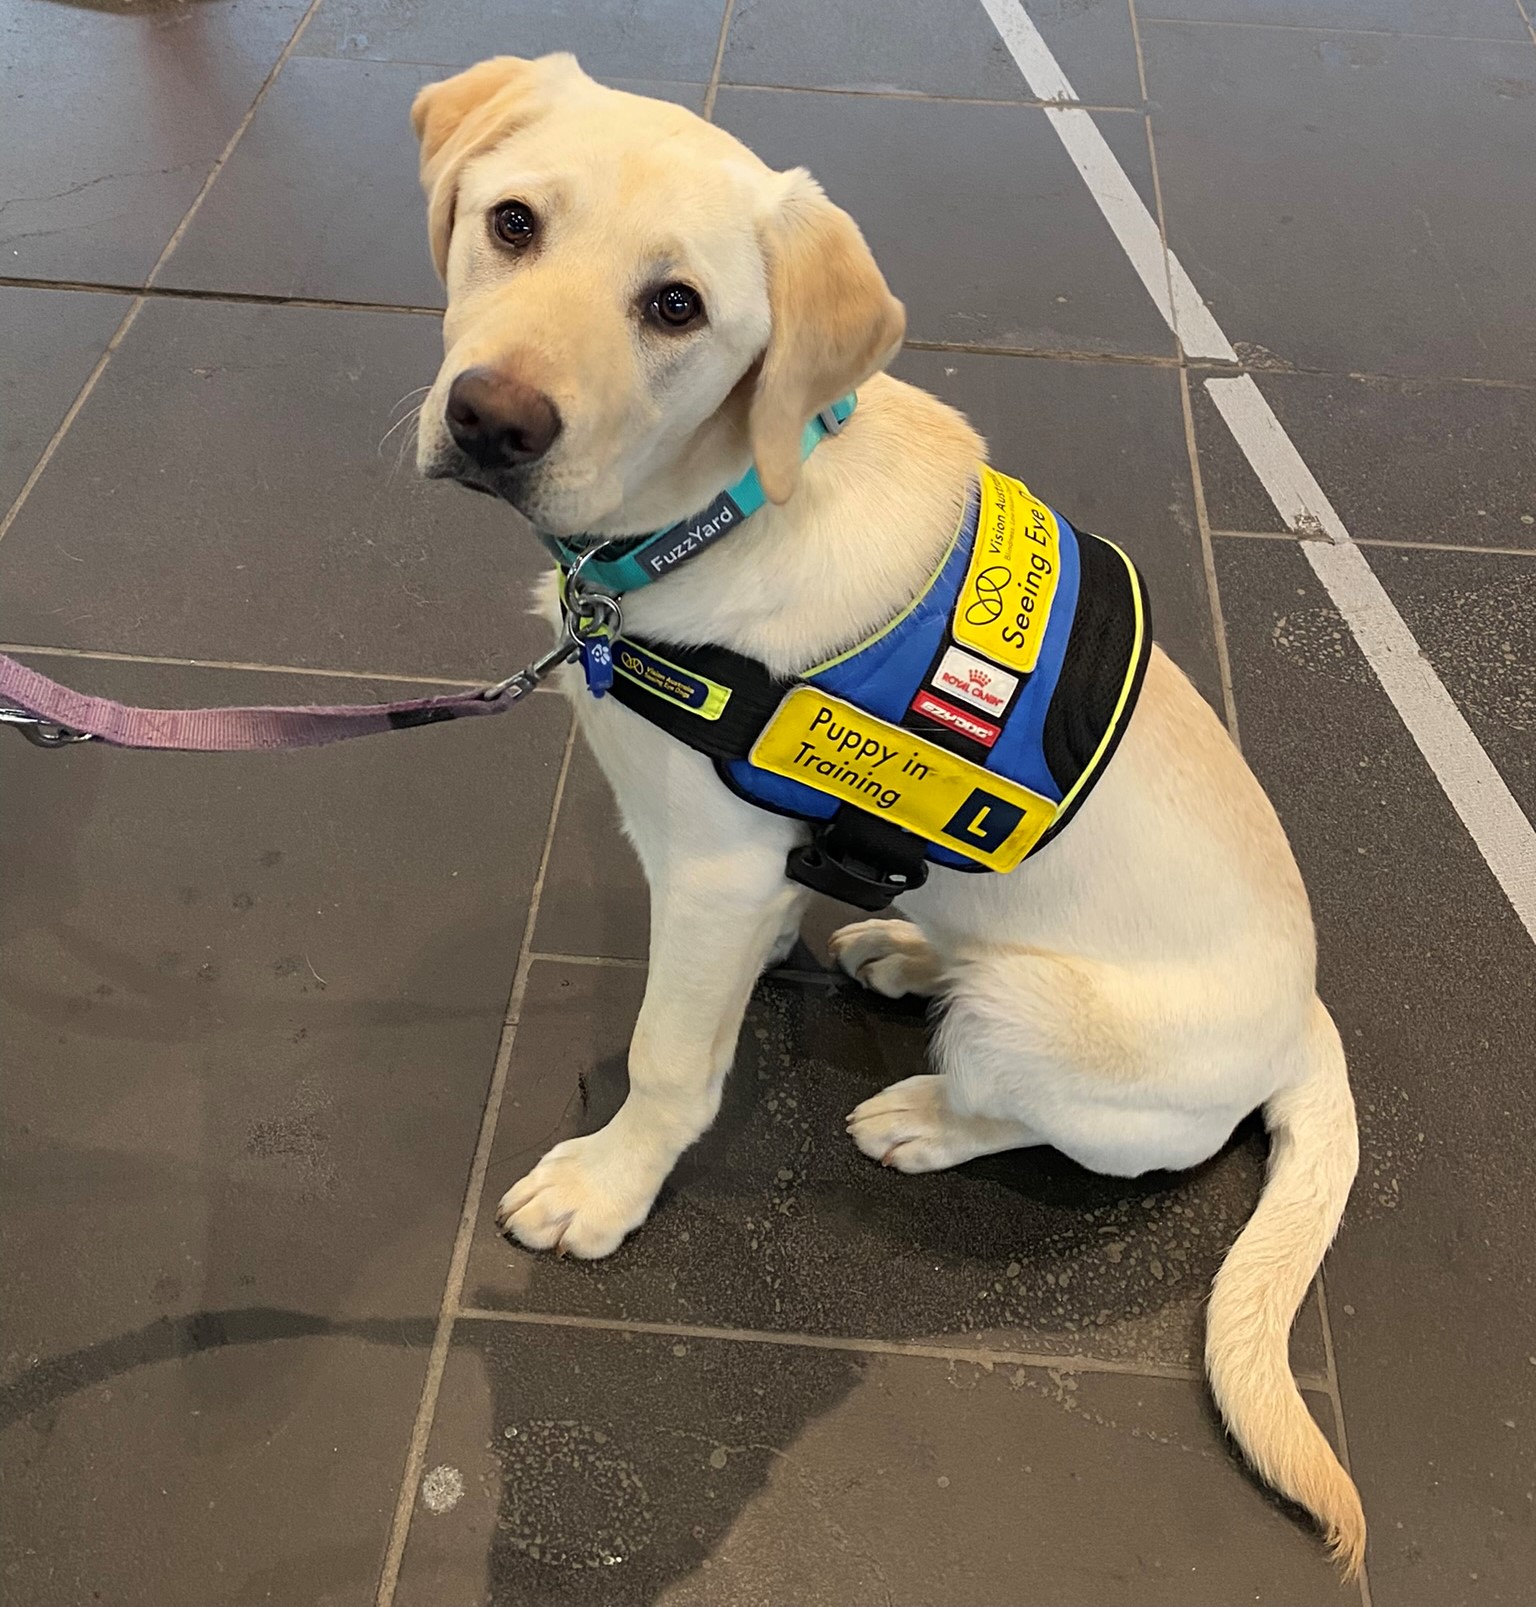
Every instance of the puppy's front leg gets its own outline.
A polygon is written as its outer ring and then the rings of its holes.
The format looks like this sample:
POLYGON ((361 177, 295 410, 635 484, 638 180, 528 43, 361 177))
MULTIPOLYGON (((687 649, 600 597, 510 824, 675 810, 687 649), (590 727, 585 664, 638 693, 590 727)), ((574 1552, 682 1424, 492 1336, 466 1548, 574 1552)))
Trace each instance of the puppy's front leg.
POLYGON ((502 1198, 497 1216, 501 1226, 531 1248, 556 1248, 587 1259, 607 1255, 643 1220, 680 1154, 702 1134, 714 1119, 752 986, 805 894, 784 879, 784 848, 776 832, 771 846, 753 841, 709 849, 709 843, 671 844, 666 852, 643 852, 652 883, 651 954, 647 988, 629 1052, 629 1097, 611 1122, 596 1133, 562 1142, 502 1198))

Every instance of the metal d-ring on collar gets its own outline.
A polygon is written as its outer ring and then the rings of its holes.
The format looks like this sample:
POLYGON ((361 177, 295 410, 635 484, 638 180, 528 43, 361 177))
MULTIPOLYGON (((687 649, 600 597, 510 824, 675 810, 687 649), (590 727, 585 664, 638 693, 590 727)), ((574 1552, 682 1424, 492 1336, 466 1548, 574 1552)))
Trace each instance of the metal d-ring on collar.
POLYGON ((622 626, 622 612, 618 597, 592 587, 581 578, 586 564, 599 559, 608 543, 600 543, 587 549, 561 580, 561 630, 554 647, 520 671, 502 681, 483 689, 478 695, 488 702, 507 696, 514 702, 531 692, 558 669, 579 655, 584 638, 606 634, 610 640, 619 636, 622 626))

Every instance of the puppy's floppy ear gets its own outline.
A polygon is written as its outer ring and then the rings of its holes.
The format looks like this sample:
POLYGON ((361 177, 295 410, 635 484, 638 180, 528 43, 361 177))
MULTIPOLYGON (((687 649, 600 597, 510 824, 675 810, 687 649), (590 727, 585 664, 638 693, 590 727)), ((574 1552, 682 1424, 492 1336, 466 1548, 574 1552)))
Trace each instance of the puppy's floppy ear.
POLYGON ((548 102, 542 92, 564 77, 584 78, 573 56, 557 55, 531 60, 496 56, 452 77, 426 86, 415 96, 410 117, 420 144, 420 178, 428 199, 430 243, 437 273, 444 278, 454 218, 459 172, 466 160, 534 119, 548 102))
POLYGON ((904 308, 891 294, 857 226, 847 214, 832 204, 806 170, 798 169, 785 174, 780 204, 762 225, 773 327, 749 410, 748 428, 755 463, 766 495, 775 503, 785 503, 799 483, 802 431, 809 418, 885 366, 899 349, 905 326, 904 308))

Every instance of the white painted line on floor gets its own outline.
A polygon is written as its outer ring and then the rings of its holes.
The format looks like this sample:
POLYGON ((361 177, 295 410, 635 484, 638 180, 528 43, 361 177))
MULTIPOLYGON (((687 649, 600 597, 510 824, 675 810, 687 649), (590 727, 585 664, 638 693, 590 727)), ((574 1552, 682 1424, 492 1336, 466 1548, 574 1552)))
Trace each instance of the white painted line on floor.
MULTIPOLYGON (((1302 550, 1528 933, 1536 943, 1536 833, 1308 467, 1250 376, 1207 380, 1207 390, 1288 527, 1303 537, 1302 550)), ((1063 103, 1046 108, 1047 116, 1153 301, 1189 356, 1235 360, 1235 352, 1171 249, 1165 252, 1155 221, 1086 110, 1076 109, 1081 100, 1019 0, 981 0, 1035 98, 1063 103)))
POLYGON ((1205 387, 1244 454, 1289 529, 1304 536, 1324 535, 1333 543, 1350 542, 1348 531, 1251 376, 1207 380, 1205 387))
MULTIPOLYGON (((1177 260, 1165 255, 1159 228, 1099 130, 1091 114, 1071 104, 1049 106, 1045 112, 1163 318, 1180 337, 1188 355, 1234 362, 1237 355, 1177 260)), ((1079 104, 1080 99, 1019 0, 981 0, 1035 98, 1046 101, 1079 104)))
POLYGON ((1355 543, 1303 540, 1302 550, 1351 630, 1359 646, 1531 938, 1536 943, 1536 834, 1499 773, 1427 659, 1360 549, 1355 543))
POLYGON ((1205 387, 1288 527, 1303 536, 1303 550, 1399 714, 1532 939, 1536 942, 1536 841, 1529 822, 1415 640, 1408 627, 1254 382, 1253 377, 1207 379, 1205 387))
MULTIPOLYGON (((1102 135, 1091 114, 1085 110, 1053 106, 1046 108, 1046 114, 1130 261, 1163 316, 1190 356, 1236 362, 1237 355, 1177 259, 1165 251, 1156 222, 1102 135)), ((981 0, 989 10, 1015 4, 1017 0, 981 0)))
POLYGON ((1014 0, 982 0, 983 5, 1035 98, 1045 101, 1079 102, 1080 98, 1024 8, 1014 0))

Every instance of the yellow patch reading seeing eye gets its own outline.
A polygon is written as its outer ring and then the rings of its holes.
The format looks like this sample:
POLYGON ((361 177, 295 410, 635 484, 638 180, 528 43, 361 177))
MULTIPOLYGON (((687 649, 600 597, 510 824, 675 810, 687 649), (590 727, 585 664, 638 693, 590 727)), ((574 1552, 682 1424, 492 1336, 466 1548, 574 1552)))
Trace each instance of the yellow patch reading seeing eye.
POLYGON ((981 506, 971 562, 955 608, 951 629, 956 641, 1010 670, 1027 674, 1036 668, 1060 577, 1060 534, 1055 515, 1020 483, 983 466, 981 473, 981 506))
POLYGON ((1014 869, 1054 821, 1059 807, 1047 798, 812 687, 797 687, 788 693, 752 748, 751 764, 847 802, 1000 872, 1014 869))

